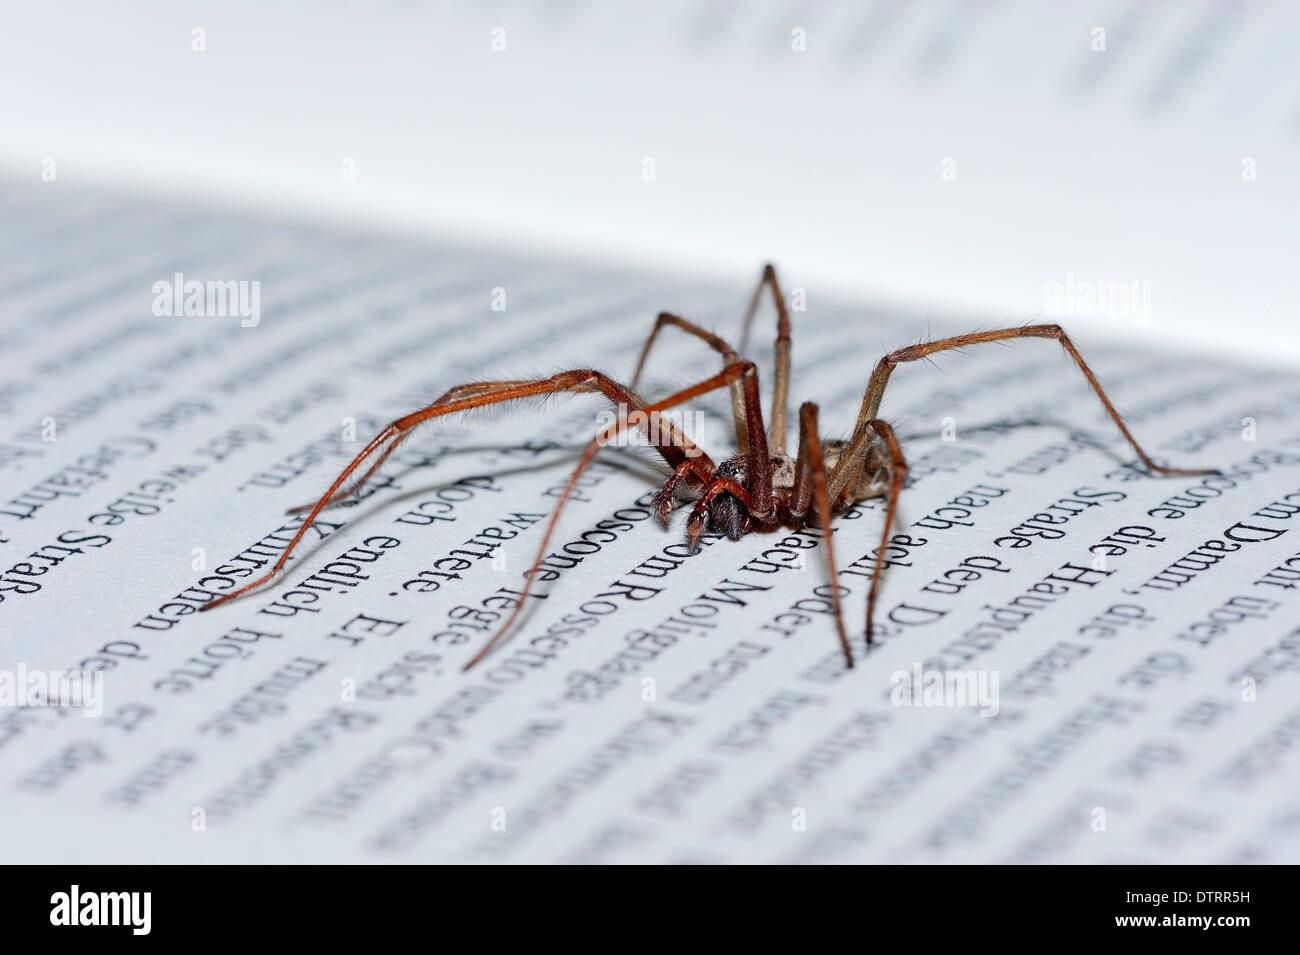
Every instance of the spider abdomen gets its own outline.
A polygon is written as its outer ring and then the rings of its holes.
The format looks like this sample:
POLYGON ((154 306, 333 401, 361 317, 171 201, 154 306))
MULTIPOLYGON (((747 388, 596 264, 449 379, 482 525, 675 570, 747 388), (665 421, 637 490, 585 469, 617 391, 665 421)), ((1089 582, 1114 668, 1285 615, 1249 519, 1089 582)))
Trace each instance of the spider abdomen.
MULTIPOLYGON (((856 480, 843 491, 841 502, 850 502, 883 496, 889 492, 893 476, 893 462, 885 439, 878 437, 869 444, 863 459, 862 469, 856 480)), ((824 442, 823 451, 825 466, 828 472, 833 472, 848 447, 847 441, 832 439, 824 442)))

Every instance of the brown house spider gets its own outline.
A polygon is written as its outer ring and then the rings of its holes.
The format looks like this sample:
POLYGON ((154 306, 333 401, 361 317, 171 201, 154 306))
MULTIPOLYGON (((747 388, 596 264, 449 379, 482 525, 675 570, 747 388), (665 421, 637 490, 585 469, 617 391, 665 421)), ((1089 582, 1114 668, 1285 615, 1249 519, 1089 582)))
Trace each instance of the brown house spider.
MULTIPOLYGON (((720 337, 677 315, 661 313, 644 345, 630 386, 623 386, 597 370, 577 369, 543 379, 478 382, 456 386, 426 407, 391 422, 349 463, 315 504, 293 508, 289 513, 310 512, 272 569, 262 577, 203 606, 205 611, 265 583, 277 575, 321 511, 355 494, 419 424, 434 418, 495 403, 560 392, 599 392, 619 410, 619 417, 587 445, 554 509, 519 600, 504 624, 465 666, 467 670, 481 660, 511 627, 523 606, 563 508, 596 452, 627 427, 641 427, 673 471, 653 500, 655 514, 665 527, 683 492, 693 493, 694 503, 685 526, 688 544, 694 549, 706 526, 735 540, 754 530, 805 526, 816 518, 824 537, 831 581, 837 578, 830 525, 831 514, 869 497, 887 497, 883 530, 866 604, 866 641, 871 644, 874 607, 886 549, 907 466, 892 427, 876 415, 894 367, 948 349, 1021 337, 1056 338, 1076 363, 1129 444, 1150 471, 1173 475, 1208 475, 1217 471, 1167 468, 1156 464, 1138 444, 1066 333, 1056 324, 1029 325, 957 336, 901 348, 881 358, 870 377, 852 435, 847 441, 821 441, 818 434, 818 405, 807 401, 800 407, 798 451, 793 458, 786 453, 787 398, 790 372, 791 323, 773 266, 766 265, 743 321, 740 353, 720 337), (702 340, 723 357, 722 372, 658 401, 647 403, 634 390, 659 331, 670 324, 702 340), (739 451, 718 465, 660 412, 722 387, 730 387, 739 451), (770 430, 764 428, 756 366, 741 358, 765 287, 769 289, 778 314, 770 430), (375 460, 345 490, 340 488, 371 457, 375 460)), ((839 639, 848 667, 854 665, 836 586, 830 589, 839 639)))

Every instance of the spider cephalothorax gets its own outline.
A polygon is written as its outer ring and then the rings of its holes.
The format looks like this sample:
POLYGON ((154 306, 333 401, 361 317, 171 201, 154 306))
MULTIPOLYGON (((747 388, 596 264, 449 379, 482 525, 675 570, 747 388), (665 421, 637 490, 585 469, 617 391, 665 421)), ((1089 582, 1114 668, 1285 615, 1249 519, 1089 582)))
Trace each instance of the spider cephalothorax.
MULTIPOLYGON (((1216 474, 1213 470, 1173 469, 1156 464, 1137 443, 1070 339, 1057 324, 1029 325, 952 337, 902 348, 881 358, 870 377, 851 438, 822 443, 818 433, 818 407, 810 401, 800 406, 797 454, 786 455, 786 418, 790 369, 791 325, 773 266, 767 265, 745 315, 739 352, 718 336, 677 315, 661 313, 643 347, 630 387, 597 371, 580 368, 541 380, 476 382, 452 388, 429 406, 393 421, 355 457, 316 503, 293 509, 291 513, 308 512, 302 525, 267 575, 205 604, 204 611, 267 582, 281 571, 311 524, 326 507, 345 501, 364 484, 418 425, 434 418, 496 403, 561 392, 598 392, 615 405, 620 416, 588 444, 553 511, 518 601, 496 634, 467 662, 466 669, 482 659, 510 628, 524 605, 562 510, 594 456, 622 431, 640 427, 673 471, 654 499, 655 514, 665 525, 678 504, 691 504, 685 534, 693 548, 706 527, 735 540, 752 531, 816 523, 822 530, 831 580, 837 578, 830 522, 832 515, 860 500, 886 497, 883 532, 866 601, 866 641, 871 642, 875 601, 900 491, 907 477, 907 466, 892 427, 877 416, 885 388, 895 366, 944 350, 1020 337, 1056 339, 1088 380, 1106 410, 1142 462, 1153 472, 1183 475, 1216 474), (722 356, 723 371, 658 401, 648 403, 633 390, 660 330, 671 325, 703 341, 722 356), (661 412, 723 387, 730 389, 739 452, 717 464, 661 412), (774 383, 769 428, 765 427, 755 365, 743 359, 750 326, 765 289, 769 289, 777 312, 774 383), (369 461, 359 479, 351 477, 369 461)), ((830 590, 840 644, 849 667, 854 660, 841 613, 839 587, 830 590)))

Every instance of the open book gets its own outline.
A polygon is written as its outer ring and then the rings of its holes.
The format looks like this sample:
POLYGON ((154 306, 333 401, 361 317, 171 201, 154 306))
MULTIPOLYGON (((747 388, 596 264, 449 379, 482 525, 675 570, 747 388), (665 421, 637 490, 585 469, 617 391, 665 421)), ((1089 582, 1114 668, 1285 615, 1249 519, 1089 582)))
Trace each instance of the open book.
MULTIPOLYGON (((924 237, 898 225, 907 203, 894 196, 896 244, 853 289, 848 260, 877 239, 798 227, 832 197, 858 209, 845 152, 832 153, 822 177, 789 145, 794 210, 739 214, 747 182, 717 194, 713 211, 739 215, 700 234, 725 249, 683 271, 577 246, 600 206, 644 224, 650 202, 667 232, 689 233, 706 186, 680 172, 709 154, 620 154, 655 201, 601 181, 587 153, 585 201, 557 226, 556 250, 525 250, 489 230, 425 232, 422 209, 512 223, 534 238, 554 209, 483 194, 525 175, 526 160, 474 176, 470 151, 408 139, 412 165, 358 200, 324 200, 335 222, 298 214, 325 187, 314 182, 257 215, 204 199, 276 177, 315 147, 317 89, 294 141, 249 137, 246 168, 198 158, 188 194, 161 199, 71 175, 98 155, 101 179, 128 180, 107 156, 145 170, 215 137, 230 100, 169 140, 176 153, 108 149, 101 129, 66 135, 51 178, 12 173, 0 186, 0 803, 7 861, 886 862, 1295 861, 1300 844, 1294 788, 1300 773, 1300 388, 1289 339, 1252 364, 1221 345, 1225 302, 1270 299, 1270 312, 1232 312, 1235 343, 1270 341, 1293 302, 1265 266, 1226 250, 1219 275, 1199 267, 1209 245, 1177 212, 1147 224, 1171 252, 1127 269, 1117 258, 1073 269, 1066 246, 1004 269, 1011 286, 996 287, 998 247, 1030 220, 983 221, 998 239, 980 248, 966 214, 924 237), (1141 467, 1069 357, 1051 340, 983 346, 900 368, 883 405, 910 461, 869 647, 863 642, 866 591, 881 532, 882 501, 866 500, 834 523, 838 578, 858 665, 846 670, 831 617, 824 539, 811 528, 684 545, 681 511, 665 531, 649 507, 666 470, 648 447, 605 449, 565 510, 519 624, 478 668, 461 670, 512 607, 577 454, 609 417, 599 399, 569 395, 441 420, 403 444, 358 501, 326 510, 276 584, 201 615, 199 607, 272 564, 303 520, 286 510, 315 500, 380 427, 459 383, 595 367, 626 381, 656 313, 668 308, 733 337, 765 255, 776 257, 794 320, 792 403, 818 401, 827 437, 850 433, 874 361, 901 344, 1048 315, 1067 327, 1141 443, 1163 464, 1220 469, 1219 477, 1153 478, 1141 467), (393 229, 402 196, 414 213, 393 229)), ((667 55, 736 70, 748 37, 767 29, 784 55, 805 27, 809 53, 830 33, 847 53, 795 88, 833 87, 834 69, 863 68, 874 38, 905 28, 931 40, 917 75, 960 73, 955 15, 880 2, 856 35, 826 9, 805 25, 764 4, 742 31, 721 6, 667 55), (716 34, 716 57, 690 50, 716 34)), ((579 5, 570 29, 506 26, 504 59, 485 67, 444 34, 422 34, 494 94, 521 96, 518 73, 495 88, 482 71, 575 51, 633 84, 591 36, 624 36, 634 63, 650 62, 645 43, 579 5)), ((158 54, 177 76, 186 57, 256 57, 283 10, 253 39, 250 13, 235 3, 197 35, 173 16, 136 24, 154 37, 184 27, 182 52, 158 54)), ((718 356, 692 339, 664 333, 639 390, 654 398, 717 372, 718 356)), ((685 405, 676 420, 717 460, 733 449, 726 390, 685 405)), ((290 63, 349 26, 402 42, 398 15, 365 23, 337 12, 305 16, 303 46, 282 51, 290 63)), ((363 71, 351 79, 380 118, 410 108, 411 89, 363 71)), ((1190 171, 1157 177, 1142 151, 1133 202, 1173 203, 1190 171)), ((1173 47, 1218 7, 1162 14, 1146 33, 1173 47)), ((932 143, 924 188, 960 188, 969 167, 932 143)), ((967 214, 1000 195, 1014 213, 1039 201, 984 174, 967 214)), ((761 311, 749 349, 770 386, 772 314, 761 311)), ((1174 67, 1165 86, 1147 85, 1148 114, 1178 115, 1174 67)), ((1252 201, 1237 219, 1286 240, 1271 203, 1252 201)), ((705 118, 684 102, 684 128, 666 121, 646 138, 686 142, 705 118)), ((1067 74, 1099 96, 1120 95, 1089 70, 1087 40, 1067 74)), ((1091 249, 1120 226, 1064 216, 1091 249)), ((354 157, 362 190, 374 161, 332 145, 326 167, 354 157)), ((117 62, 112 82, 135 96, 146 81, 117 62)), ((17 123, 18 137, 41 158, 38 123, 17 123)), ((252 132, 274 112, 265 100, 242 113, 252 132)), ((632 124, 611 108, 611 138, 624 146, 632 124)), ((690 83, 666 72, 660 93, 685 96, 690 83)), ((745 74, 768 93, 780 85, 751 62, 745 74)), ((1221 156, 1243 189, 1236 143, 1221 156)), ((166 114, 171 90, 154 89, 153 116, 166 114)), ((471 27, 491 58, 492 24, 471 27)), ((1294 186, 1256 182, 1272 201, 1294 186)), ((848 113, 826 136, 850 138, 848 113)))

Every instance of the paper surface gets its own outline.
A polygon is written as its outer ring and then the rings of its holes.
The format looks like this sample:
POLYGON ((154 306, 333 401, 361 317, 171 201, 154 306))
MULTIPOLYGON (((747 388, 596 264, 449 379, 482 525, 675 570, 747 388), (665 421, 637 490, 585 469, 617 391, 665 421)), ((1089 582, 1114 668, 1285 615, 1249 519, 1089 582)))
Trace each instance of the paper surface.
MULTIPOLYGON (((845 670, 828 613, 823 541, 809 529, 707 541, 687 557, 679 514, 663 531, 646 507, 665 470, 646 449, 606 449, 562 518, 545 566, 553 571, 506 644, 469 674, 461 671, 520 588, 554 499, 606 406, 593 396, 564 396, 428 428, 391 460, 372 496, 327 513, 275 586, 201 615, 196 606, 275 557, 296 524, 285 509, 313 500, 380 426, 461 382, 597 367, 625 381, 656 312, 668 307, 734 337, 750 290, 262 220, 114 195, 8 187, 0 193, 3 374, 0 378, 0 672, 103 671, 101 715, 41 706, 0 708, 0 858, 7 862, 478 861, 711 862, 838 861, 1295 861, 1300 615, 1300 382, 1293 374, 1095 343, 1088 327, 1069 328, 1138 437, 1159 461, 1224 471, 1219 479, 1146 476, 1069 359, 1053 341, 990 345, 899 368, 884 403, 911 463, 869 653, 862 644, 866 571, 882 530, 879 500, 837 520, 834 538, 858 667, 845 670), (158 301, 180 272, 184 281, 260 282, 225 315, 168 314, 158 301), (970 681, 975 696, 926 695, 931 672, 970 681), (919 670, 918 696, 899 692, 919 670)), ((826 297, 796 273, 780 274, 795 309, 792 401, 817 400, 828 437, 848 434, 873 362, 888 349, 989 323, 985 314, 944 322, 826 297)), ((655 398, 716 371, 718 357, 694 341, 664 333, 642 390, 655 398)), ((694 436, 717 461, 730 452, 729 414, 723 392, 683 409, 694 436)), ((770 302, 752 339, 770 384, 770 302)))

